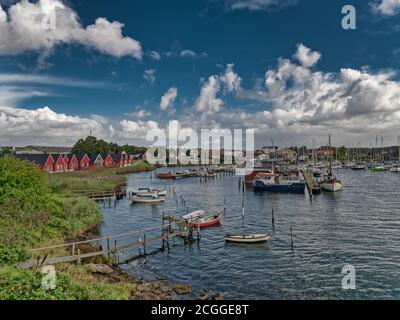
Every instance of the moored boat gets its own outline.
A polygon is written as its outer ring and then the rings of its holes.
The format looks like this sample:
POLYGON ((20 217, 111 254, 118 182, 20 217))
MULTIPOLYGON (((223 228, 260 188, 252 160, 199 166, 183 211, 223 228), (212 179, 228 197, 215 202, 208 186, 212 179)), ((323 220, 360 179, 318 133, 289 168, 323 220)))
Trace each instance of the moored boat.
POLYGON ((238 235, 234 235, 229 234, 225 235, 225 241, 229 242, 242 243, 260 243, 267 242, 270 238, 271 237, 267 234, 258 234, 238 235))
POLYGON ((371 167, 371 171, 376 172, 377 172, 385 171, 385 166, 381 165, 376 165, 371 167))
POLYGON ((165 201, 165 197, 164 196, 160 196, 154 193, 152 194, 150 194, 136 195, 132 197, 132 203, 146 203, 153 204, 160 203, 165 201))
POLYGON ((342 184, 340 180, 335 176, 333 174, 329 174, 325 180, 321 183, 321 189, 325 191, 336 192, 342 190, 342 184))
POLYGON ((162 179, 176 179, 176 175, 170 171, 166 172, 162 172, 157 174, 157 178, 162 179))
POLYGON ((399 173, 400 173, 400 166, 392 166, 394 167, 390 168, 390 172, 399 173))
POLYGON ((305 191, 306 182, 297 178, 297 177, 294 178, 281 176, 273 173, 263 173, 258 175, 258 177, 254 183, 254 189, 257 191, 281 192, 294 193, 304 193, 305 191))
POLYGON ((130 189, 128 192, 131 196, 140 195, 140 196, 145 195, 149 195, 156 194, 159 196, 166 196, 167 192, 166 190, 161 190, 155 189, 148 187, 140 187, 142 188, 134 189, 130 189))
MULTIPOLYGON (((219 225, 222 218, 222 216, 224 212, 224 210, 223 210, 209 216, 203 216, 204 212, 203 210, 203 214, 197 216, 197 218, 192 218, 191 215, 195 215, 196 213, 195 211, 194 213, 187 215, 190 219, 185 219, 183 215, 183 218, 186 220, 191 223, 192 227, 197 228, 205 228, 217 225, 219 225)), ((202 211, 200 209, 198 213, 202 211)))
POLYGON ((362 170, 366 170, 366 166, 364 165, 359 165, 361 164, 353 166, 352 165, 351 170, 358 171, 362 170))
MULTIPOLYGON (((332 172, 332 160, 330 156, 329 163, 329 172, 324 179, 320 185, 322 190, 332 192, 336 192, 342 190, 342 183, 332 172)), ((329 148, 331 148, 331 136, 329 133, 329 148)))

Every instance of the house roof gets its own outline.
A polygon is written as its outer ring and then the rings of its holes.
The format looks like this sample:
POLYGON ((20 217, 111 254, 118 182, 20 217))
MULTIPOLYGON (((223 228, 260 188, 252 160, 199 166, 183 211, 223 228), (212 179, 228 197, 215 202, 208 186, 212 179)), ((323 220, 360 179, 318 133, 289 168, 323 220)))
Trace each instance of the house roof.
POLYGON ((111 156, 114 161, 117 161, 122 159, 122 154, 112 153, 111 156))
POLYGON ((84 155, 88 155, 84 153, 79 153, 75 155, 77 156, 76 157, 79 162, 83 161, 81 160, 86 156, 84 155))
POLYGON ((96 161, 96 160, 99 156, 103 159, 104 158, 100 155, 102 154, 90 154, 89 157, 91 161, 92 162, 96 161))
MULTIPOLYGON (((39 165, 45 165, 45 164, 50 156, 52 157, 51 155, 47 154, 18 154, 14 157, 20 160, 24 160, 28 161, 33 162, 39 165)), ((53 159, 54 161, 54 158, 53 159)))

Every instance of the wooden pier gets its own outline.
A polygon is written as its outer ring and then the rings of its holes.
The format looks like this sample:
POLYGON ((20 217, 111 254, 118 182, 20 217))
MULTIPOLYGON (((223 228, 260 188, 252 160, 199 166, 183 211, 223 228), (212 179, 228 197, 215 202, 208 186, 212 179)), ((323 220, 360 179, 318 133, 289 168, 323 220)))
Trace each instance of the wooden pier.
POLYGON ((308 191, 310 195, 311 198, 312 196, 315 188, 313 175, 312 175, 311 171, 307 170, 303 170, 301 171, 306 182, 306 184, 308 191))
POLYGON ((162 225, 158 227, 152 228, 111 236, 76 242, 45 247, 30 250, 31 256, 30 260, 20 263, 19 267, 23 269, 28 269, 48 265, 52 265, 62 263, 79 263, 84 259, 92 258, 102 256, 114 257, 114 262, 119 263, 119 255, 124 256, 126 262, 136 258, 144 256, 148 253, 146 250, 150 244, 159 242, 162 246, 155 251, 163 250, 166 245, 169 249, 169 242, 174 238, 183 238, 185 242, 194 240, 193 234, 194 230, 186 221, 169 216, 165 218, 163 215, 162 225), (139 254, 128 257, 121 252, 134 249, 139 249, 139 254), (85 246, 87 250, 88 245, 93 247, 93 251, 89 252, 81 253, 80 248, 85 246), (121 239, 134 237, 135 235, 138 240, 130 241, 121 241, 121 239), (60 253, 60 249, 63 255, 59 256, 52 256, 52 253, 60 253), (168 220, 168 224, 163 223, 168 220), (102 248, 104 244, 107 248, 102 248))

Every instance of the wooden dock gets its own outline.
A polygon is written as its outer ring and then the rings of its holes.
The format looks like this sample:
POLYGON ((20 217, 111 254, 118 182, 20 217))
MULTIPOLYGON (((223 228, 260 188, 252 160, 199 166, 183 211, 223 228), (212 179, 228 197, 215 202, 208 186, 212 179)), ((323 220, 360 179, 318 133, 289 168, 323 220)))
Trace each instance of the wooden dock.
POLYGON ((101 256, 113 256, 114 261, 118 263, 120 254, 126 257, 125 262, 138 257, 147 255, 146 246, 159 242, 161 243, 161 248, 157 250, 163 249, 166 245, 169 249, 169 241, 177 237, 187 240, 193 240, 193 229, 183 220, 168 216, 170 217, 163 217, 163 222, 162 226, 117 235, 70 243, 44 247, 30 250, 31 256, 30 260, 20 263, 19 267, 23 269, 28 269, 48 265, 52 265, 62 263, 80 263, 82 259, 86 259, 101 256), (121 253, 125 250, 132 250, 139 249, 139 254, 135 256, 127 257, 121 253), (80 247, 84 245, 93 245, 93 252, 80 253, 80 247), (121 239, 134 236, 138 237, 136 241, 122 242, 121 244, 121 239), (52 252, 59 252, 64 249, 65 254, 61 256, 52 256, 52 252), (99 243, 106 243, 106 248, 103 249, 99 243), (164 224, 164 221, 168 221, 168 224, 164 224))
POLYGON ((310 195, 311 196, 312 196, 314 187, 314 179, 312 174, 311 171, 307 170, 303 170, 301 171, 306 182, 306 184, 308 191, 310 195))

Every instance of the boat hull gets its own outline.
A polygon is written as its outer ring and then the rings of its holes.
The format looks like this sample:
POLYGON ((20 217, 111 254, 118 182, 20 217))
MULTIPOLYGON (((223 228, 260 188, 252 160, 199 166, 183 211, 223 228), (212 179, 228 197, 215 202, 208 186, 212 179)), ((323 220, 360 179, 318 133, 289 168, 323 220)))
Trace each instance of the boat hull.
POLYGON ((254 187, 255 190, 258 191, 278 192, 287 193, 305 193, 305 188, 306 184, 302 182, 295 182, 288 184, 266 184, 260 181, 256 181, 254 187))
POLYGON ((245 243, 249 244, 254 243, 264 243, 268 241, 270 237, 271 236, 265 235, 226 235, 225 237, 225 241, 227 242, 240 243, 245 243))
POLYGON ((336 192, 342 190, 342 184, 338 182, 326 182, 321 184, 321 189, 327 191, 332 192, 336 192))
POLYGON ((192 222, 191 221, 191 226, 195 228, 205 228, 219 225, 222 217, 223 211, 222 211, 214 215, 209 217, 203 218, 198 219, 192 222))
POLYGON ((159 198, 149 199, 145 199, 137 197, 133 197, 132 204, 138 203, 155 204, 160 203, 165 201, 165 198, 161 197, 159 198))

